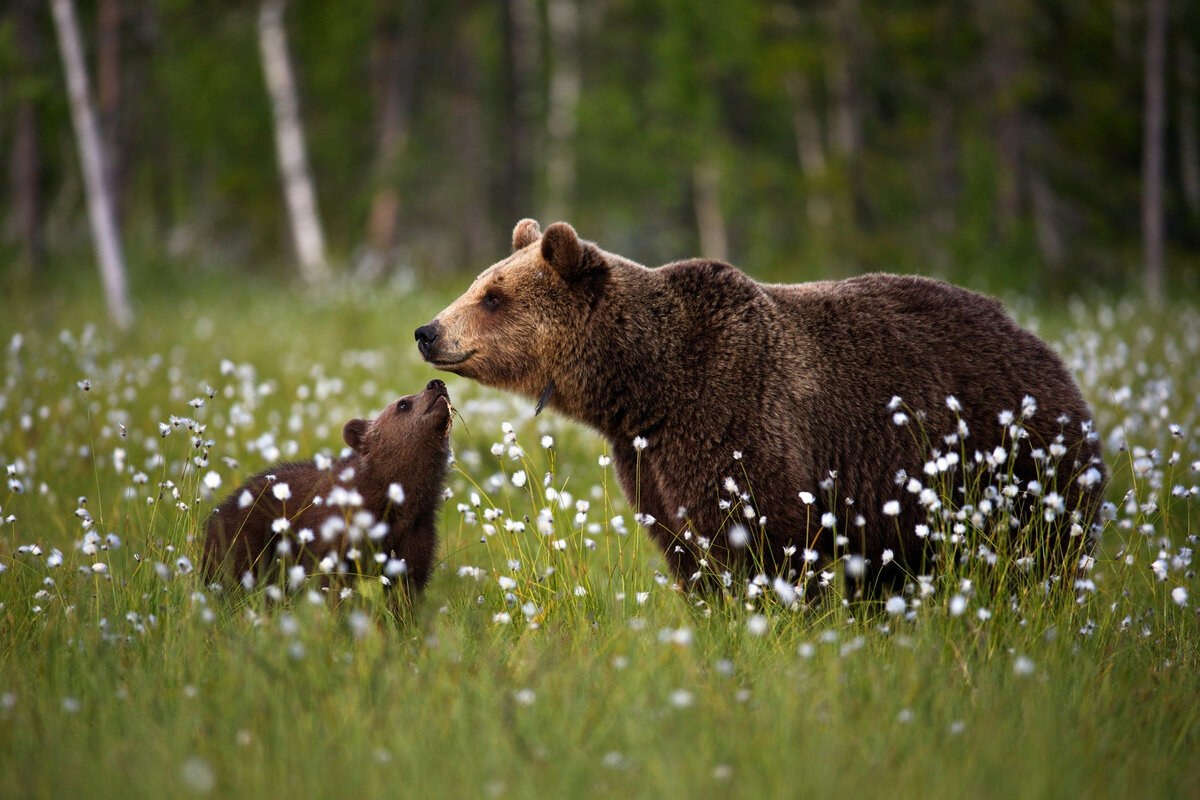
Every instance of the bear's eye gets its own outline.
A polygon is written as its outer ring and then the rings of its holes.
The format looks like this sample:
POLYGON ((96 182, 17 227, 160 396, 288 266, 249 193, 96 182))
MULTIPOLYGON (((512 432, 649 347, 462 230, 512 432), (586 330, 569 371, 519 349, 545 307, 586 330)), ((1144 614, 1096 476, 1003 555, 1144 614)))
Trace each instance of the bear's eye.
POLYGON ((482 307, 489 312, 494 312, 498 310, 501 304, 500 297, 494 293, 490 292, 484 296, 481 302, 482 307))
POLYGON ((397 405, 398 411, 403 412, 409 411, 411 407, 411 403, 407 400, 400 400, 397 405))

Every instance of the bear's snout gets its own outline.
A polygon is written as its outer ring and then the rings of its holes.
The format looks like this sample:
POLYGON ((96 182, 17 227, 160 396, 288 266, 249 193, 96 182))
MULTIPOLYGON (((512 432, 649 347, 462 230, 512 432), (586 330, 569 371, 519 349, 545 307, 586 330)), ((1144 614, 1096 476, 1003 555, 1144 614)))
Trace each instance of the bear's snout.
POLYGON ((430 323, 417 328, 415 332, 415 337, 419 351, 427 361, 430 357, 432 349, 439 336, 439 330, 436 321, 430 323))
POLYGON ((426 389, 435 391, 439 394, 444 396, 448 394, 445 383, 439 379, 435 379, 428 382, 426 389))

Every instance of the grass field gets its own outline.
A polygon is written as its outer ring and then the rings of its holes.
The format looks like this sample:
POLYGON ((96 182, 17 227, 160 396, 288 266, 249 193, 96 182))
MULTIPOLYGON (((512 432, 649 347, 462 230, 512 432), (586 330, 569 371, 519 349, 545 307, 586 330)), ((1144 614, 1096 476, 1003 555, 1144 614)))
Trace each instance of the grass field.
POLYGON ((837 581, 816 606, 787 605, 775 591, 705 603, 676 590, 619 491, 600 438, 550 413, 533 418, 533 403, 455 379, 448 385, 462 416, 452 433, 456 459, 442 521, 442 563, 411 617, 396 620, 375 581, 363 580, 336 605, 316 585, 259 585, 249 594, 210 592, 195 573, 204 517, 222 495, 275 460, 337 453, 342 424, 422 387, 435 374, 418 359, 411 334, 461 286, 428 292, 344 288, 309 294, 263 284, 238 292, 189 288, 142 299, 140 324, 129 336, 108 332, 95 298, 67 291, 7 304, 1 324, 0 469, 0 762, 0 797, 346 796, 547 797, 599 796, 1200 797, 1200 585, 1191 562, 1200 524, 1200 313, 1183 304, 1158 313, 1129 301, 1017 311, 1064 355, 1093 405, 1113 476, 1109 497, 1115 507, 1093 567, 1072 590, 1048 597, 1033 587, 992 593, 985 561, 975 561, 892 604, 842 603, 837 581))

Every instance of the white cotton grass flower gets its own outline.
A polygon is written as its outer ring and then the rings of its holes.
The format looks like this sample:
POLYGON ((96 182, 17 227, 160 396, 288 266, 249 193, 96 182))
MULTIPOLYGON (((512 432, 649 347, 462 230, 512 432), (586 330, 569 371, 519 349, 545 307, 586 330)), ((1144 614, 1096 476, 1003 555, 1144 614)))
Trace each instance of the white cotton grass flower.
POLYGON ((1030 419, 1036 412, 1038 407, 1035 398, 1029 395, 1025 395, 1021 402, 1021 417, 1024 419, 1030 419))
POLYGON ((730 546, 736 549, 741 549, 746 547, 749 542, 749 531, 745 526, 738 524, 733 524, 728 530, 728 538, 730 546))
POLYGON ((648 443, 647 439, 641 436, 635 436, 632 442, 632 446, 636 451, 640 452, 644 450, 648 447, 648 443))
POLYGON ((888 598, 885 605, 885 610, 888 615, 893 616, 898 616, 903 614, 907 608, 907 604, 903 596, 896 595, 888 598))
POLYGON ((1013 673, 1022 677, 1031 675, 1035 672, 1036 666, 1032 659, 1024 655, 1017 655, 1013 662, 1013 673))
POLYGON ((209 471, 205 476, 203 480, 204 486, 211 491, 219 489, 222 484, 222 479, 219 473, 215 471, 209 471))
POLYGON ((754 614, 747 619, 746 627, 749 634, 756 637, 761 637, 769 630, 770 624, 768 619, 763 614, 754 614))
POLYGON ((511 481, 514 486, 518 488, 524 487, 527 482, 527 474, 523 469, 514 473, 511 477, 511 481))
POLYGON ((276 482, 271 489, 273 496, 277 499, 283 501, 290 499, 291 493, 289 485, 285 482, 276 482))
POLYGON ((544 449, 551 449, 554 444, 554 440, 552 436, 548 435, 542 436, 540 441, 541 445, 544 449))
POLYGON ((798 492, 798 496, 801 502, 806 505, 812 505, 815 501, 814 495, 809 492, 805 491, 798 492))
POLYGON ((889 500, 883 504, 882 510, 885 515, 895 517, 900 514, 901 508, 899 501, 895 500, 889 500))
POLYGON ((209 794, 215 789, 217 781, 215 771, 208 761, 199 756, 190 756, 182 765, 180 769, 180 776, 184 785, 192 792, 196 794, 209 794))
POLYGON ((1183 607, 1187 605, 1189 594, 1187 588, 1181 586, 1177 586, 1172 590, 1171 595, 1172 599, 1178 606, 1183 607))
POLYGON ((670 701, 671 705, 677 708, 685 708, 693 705, 695 698, 694 694, 690 691, 686 689, 677 689, 670 694, 670 701))
POLYGON ((300 589, 307 577, 306 569, 303 565, 297 564, 290 567, 287 573, 288 585, 290 592, 295 592, 300 589))
POLYGON ((949 600, 949 612, 951 616, 956 617, 960 616, 965 612, 967 605, 967 600, 962 594, 956 594, 949 600))
POLYGON ((526 706, 532 705, 536 700, 536 694, 531 688, 524 688, 514 692, 513 698, 518 704, 526 706))
POLYGON ((786 607, 790 607, 796 602, 797 598, 796 588, 782 577, 776 576, 772 583, 772 587, 780 601, 786 607))
POLYGON ((403 504, 405 500, 405 493, 402 485, 396 482, 391 482, 388 487, 387 492, 388 499, 393 503, 397 505, 403 504))
POLYGON ((688 647, 692 644, 693 636, 691 629, 686 627, 681 627, 677 629, 669 628, 664 628, 659 631, 658 640, 662 643, 667 644, 671 644, 683 647, 688 647))

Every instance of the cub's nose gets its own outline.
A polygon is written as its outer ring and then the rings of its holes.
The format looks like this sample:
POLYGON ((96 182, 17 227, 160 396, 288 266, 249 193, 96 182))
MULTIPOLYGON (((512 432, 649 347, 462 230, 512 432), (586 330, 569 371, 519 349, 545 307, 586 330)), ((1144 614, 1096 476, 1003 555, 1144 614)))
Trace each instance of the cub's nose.
POLYGON ((439 333, 436 321, 422 326, 416 329, 415 336, 418 348, 423 357, 428 358, 434 343, 438 340, 439 333))
POLYGON ((439 379, 433 379, 427 385, 426 390, 432 390, 444 395, 447 391, 445 383, 439 379))

